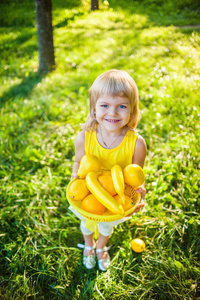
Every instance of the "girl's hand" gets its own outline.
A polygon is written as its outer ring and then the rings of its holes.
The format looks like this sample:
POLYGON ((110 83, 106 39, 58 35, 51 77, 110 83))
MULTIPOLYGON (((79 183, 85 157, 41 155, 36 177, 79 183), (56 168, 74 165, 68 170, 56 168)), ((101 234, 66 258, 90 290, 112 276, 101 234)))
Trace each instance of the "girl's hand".
POLYGON ((77 179, 78 177, 76 172, 73 172, 71 175, 71 179, 69 180, 71 180, 76 177, 77 179))
POLYGON ((137 206, 136 208, 131 214, 127 215, 127 217, 131 216, 135 213, 139 212, 141 210, 139 209, 145 206, 145 200, 144 202, 146 191, 146 189, 144 187, 140 186, 136 191, 137 193, 141 193, 141 197, 140 201, 137 206))

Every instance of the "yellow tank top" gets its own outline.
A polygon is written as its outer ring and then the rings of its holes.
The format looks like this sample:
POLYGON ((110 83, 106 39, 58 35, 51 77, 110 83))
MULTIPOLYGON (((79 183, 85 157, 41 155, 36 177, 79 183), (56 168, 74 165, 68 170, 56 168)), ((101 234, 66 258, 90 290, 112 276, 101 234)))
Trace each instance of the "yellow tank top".
POLYGON ((132 163, 132 159, 134 154, 135 144, 139 134, 134 131, 128 130, 123 140, 120 145, 119 144, 116 148, 110 149, 106 149, 101 146, 97 140, 96 131, 85 132, 85 153, 88 154, 92 154, 98 157, 102 163, 102 167, 106 169, 110 169, 115 165, 119 165, 123 168, 128 165, 132 163))

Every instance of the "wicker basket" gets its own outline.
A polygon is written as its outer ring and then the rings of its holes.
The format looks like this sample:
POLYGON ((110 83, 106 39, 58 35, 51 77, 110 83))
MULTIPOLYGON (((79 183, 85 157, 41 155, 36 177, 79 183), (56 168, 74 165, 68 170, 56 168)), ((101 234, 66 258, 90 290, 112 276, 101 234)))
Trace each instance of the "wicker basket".
POLYGON ((102 215, 98 215, 90 213, 87 212, 81 209, 81 205, 82 201, 74 201, 69 195, 69 190, 71 183, 77 178, 73 178, 69 183, 67 187, 67 197, 68 201, 72 207, 84 217, 87 219, 92 220, 98 222, 111 222, 122 218, 133 212, 136 208, 140 200, 141 195, 140 194, 135 192, 135 190, 131 185, 131 198, 133 202, 133 206, 123 214, 110 214, 110 213, 106 208, 106 210, 102 215))

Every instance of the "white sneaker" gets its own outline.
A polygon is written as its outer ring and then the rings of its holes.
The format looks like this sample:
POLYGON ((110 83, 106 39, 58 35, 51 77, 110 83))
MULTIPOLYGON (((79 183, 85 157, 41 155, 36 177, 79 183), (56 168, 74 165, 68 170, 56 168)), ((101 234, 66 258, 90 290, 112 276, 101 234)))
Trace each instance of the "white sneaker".
POLYGON ((94 253, 94 255, 84 256, 84 251, 87 250, 94 250, 95 248, 95 246, 86 246, 82 244, 77 244, 77 247, 85 249, 83 251, 83 265, 87 268, 85 269, 90 269, 94 268, 96 264, 95 255, 94 253))
POLYGON ((104 248, 96 249, 96 254, 103 252, 107 252, 107 258, 103 259, 99 259, 97 255, 99 269, 102 271, 107 271, 107 270, 110 266, 111 264, 110 257, 107 251, 110 248, 105 247, 104 248))

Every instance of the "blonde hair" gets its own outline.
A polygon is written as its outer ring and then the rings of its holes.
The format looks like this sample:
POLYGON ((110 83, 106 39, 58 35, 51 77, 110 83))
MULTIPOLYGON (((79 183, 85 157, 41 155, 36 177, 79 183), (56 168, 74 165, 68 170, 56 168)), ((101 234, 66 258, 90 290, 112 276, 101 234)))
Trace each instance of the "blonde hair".
POLYGON ((108 94, 112 96, 119 96, 128 98, 131 106, 131 116, 128 124, 126 125, 131 129, 135 129, 139 120, 139 102, 138 89, 136 83, 128 73, 120 70, 114 69, 107 71, 98 76, 92 85, 89 91, 89 100, 90 98, 89 106, 89 111, 84 128, 86 131, 95 130, 98 123, 95 118, 95 111, 96 103, 98 99, 101 95, 108 94))

